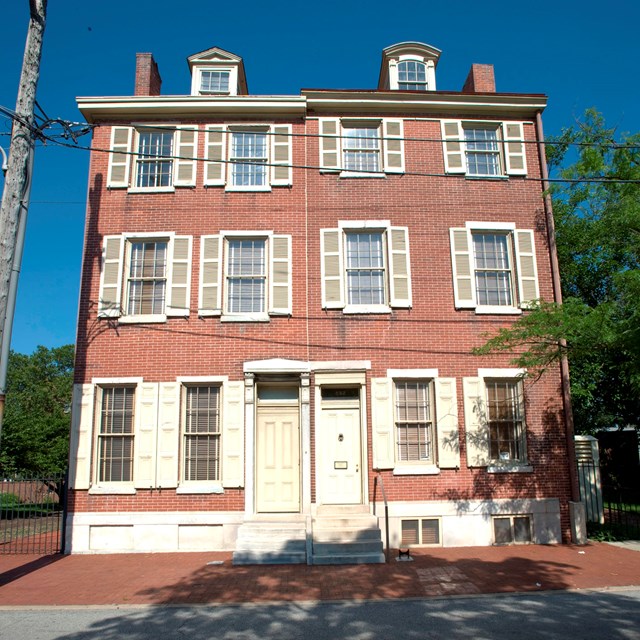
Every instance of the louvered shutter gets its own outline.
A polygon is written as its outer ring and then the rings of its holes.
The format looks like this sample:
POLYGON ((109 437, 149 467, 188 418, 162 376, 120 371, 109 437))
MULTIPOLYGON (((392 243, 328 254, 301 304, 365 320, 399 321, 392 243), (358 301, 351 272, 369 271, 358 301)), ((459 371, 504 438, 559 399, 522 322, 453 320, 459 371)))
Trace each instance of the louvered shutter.
POLYGON ((221 287, 222 265, 222 239, 220 235, 202 236, 200 246, 200 274, 199 291, 198 314, 202 316, 212 316, 221 314, 221 287))
POLYGON ((94 408, 94 384, 74 384, 72 400, 72 414, 69 462, 69 479, 70 487, 74 489, 89 489, 91 481, 91 467, 93 432, 94 408))
POLYGON ((455 308, 472 308, 476 306, 475 297, 474 271, 472 263, 472 256, 469 235, 466 228, 451 228, 450 233, 455 308))
POLYGON ((321 268, 322 290, 322 302, 323 308, 342 308, 345 306, 344 297, 343 259, 342 250, 342 232, 338 229, 321 229, 321 253, 322 259, 321 268))
POLYGON ((244 406, 243 399, 244 381, 229 381, 224 383, 223 390, 222 437, 222 481, 223 487, 230 488, 244 487, 244 406))
POLYGON ((438 467, 443 468, 460 468, 460 453, 456 383, 456 378, 435 378, 435 387, 436 426, 438 454, 438 467))
POLYGON ((408 227, 391 227, 389 235, 390 273, 390 303, 392 307, 411 307, 412 301, 409 250, 408 227))
POLYGON ((286 186, 292 184, 292 138, 291 134, 292 130, 291 125, 273 125, 271 133, 271 184, 274 186, 286 186))
POLYGON ((181 126, 177 131, 177 153, 174 183, 175 186, 195 186, 196 182, 197 150, 197 128, 193 127, 181 126))
POLYGON ((148 489, 156 486, 156 446, 158 423, 158 384, 154 382, 143 382, 136 387, 136 423, 133 444, 134 465, 133 470, 133 485, 139 489, 148 489))
POLYGON ((526 151, 524 141, 524 137, 523 124, 516 122, 506 122, 502 124, 505 149, 506 173, 512 175, 524 175, 527 173, 526 164, 526 151))
POLYGON ((404 155, 403 124, 403 120, 385 119, 383 122, 384 152, 384 171, 387 173, 404 173, 405 169, 404 155))
POLYGON ((464 406, 465 416, 466 448, 467 466, 472 467, 486 466, 489 458, 489 447, 485 385, 482 378, 463 378, 464 406))
POLYGON ((131 144, 134 130, 130 127, 121 127, 113 126, 111 132, 111 139, 108 169, 107 188, 128 188, 131 162, 131 144))
POLYGON ((157 484, 159 488, 175 488, 178 483, 178 462, 180 430, 180 406, 179 399, 180 385, 175 382, 164 382, 159 384, 158 434, 157 441, 157 484))
POLYGON ((464 156, 464 132, 460 121, 442 121, 441 124, 444 152, 445 170, 448 173, 466 173, 466 164, 464 156))
POLYGON ((172 242, 170 278, 169 288, 168 303, 166 309, 166 316, 179 316, 184 317, 188 316, 190 311, 191 253, 192 238, 189 236, 175 236, 172 242))
POLYGON ((340 123, 338 119, 320 119, 320 170, 323 172, 330 172, 339 171, 341 166, 340 157, 340 139, 339 135, 340 127, 340 123))
POLYGON ((225 184, 226 170, 226 130, 224 126, 220 125, 211 125, 206 127, 207 132, 206 134, 205 155, 206 161, 204 169, 204 186, 219 186, 225 184))
POLYGON ((124 240, 122 236, 104 236, 103 246, 98 307, 98 317, 119 317, 121 313, 121 288, 123 267, 122 263, 124 247, 124 240))
POLYGON ((291 253, 291 236, 287 235, 275 235, 271 237, 270 273, 269 284, 270 284, 269 307, 269 313, 276 315, 290 315, 292 311, 292 276, 291 253))
POLYGON ((519 299, 520 306, 526 308, 532 302, 540 297, 537 273, 537 268, 534 243, 534 236, 532 230, 517 230, 514 234, 515 237, 519 299))
POLYGON ((394 426, 392 393, 393 381, 389 378, 371 378, 372 428, 373 469, 393 469, 395 464, 395 449, 394 426))

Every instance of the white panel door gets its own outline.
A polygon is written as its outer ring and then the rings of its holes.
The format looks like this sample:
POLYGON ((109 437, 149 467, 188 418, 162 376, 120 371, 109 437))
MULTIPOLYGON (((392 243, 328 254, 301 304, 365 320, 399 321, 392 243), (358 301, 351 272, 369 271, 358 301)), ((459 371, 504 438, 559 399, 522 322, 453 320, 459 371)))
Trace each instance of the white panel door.
POLYGON ((323 408, 321 425, 323 448, 322 454, 323 464, 323 488, 321 499, 322 504, 360 504, 362 499, 361 446, 360 415, 359 408, 323 408))
POLYGON ((263 513, 284 512, 300 512, 300 446, 299 409, 295 407, 260 407, 257 414, 256 441, 256 510, 263 513))

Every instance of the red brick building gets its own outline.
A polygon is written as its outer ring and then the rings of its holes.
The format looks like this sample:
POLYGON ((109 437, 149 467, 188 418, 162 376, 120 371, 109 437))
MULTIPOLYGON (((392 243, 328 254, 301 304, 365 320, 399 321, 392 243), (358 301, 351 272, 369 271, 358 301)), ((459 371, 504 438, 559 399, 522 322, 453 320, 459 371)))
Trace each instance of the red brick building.
POLYGON ((390 545, 483 545, 514 542, 558 542, 569 537, 570 484, 560 370, 532 381, 510 365, 508 355, 473 356, 488 334, 518 318, 533 299, 554 300, 540 156, 542 95, 496 93, 492 65, 473 65, 462 91, 435 90, 439 49, 412 41, 385 48, 376 90, 304 90, 296 96, 253 96, 248 91, 242 58, 216 47, 190 57, 191 95, 162 96, 160 75, 151 54, 138 54, 134 96, 78 98, 80 111, 94 127, 80 309, 71 451, 70 546, 71 552, 233 550, 235 562, 299 562, 380 561, 384 529, 383 487, 389 509, 390 545))

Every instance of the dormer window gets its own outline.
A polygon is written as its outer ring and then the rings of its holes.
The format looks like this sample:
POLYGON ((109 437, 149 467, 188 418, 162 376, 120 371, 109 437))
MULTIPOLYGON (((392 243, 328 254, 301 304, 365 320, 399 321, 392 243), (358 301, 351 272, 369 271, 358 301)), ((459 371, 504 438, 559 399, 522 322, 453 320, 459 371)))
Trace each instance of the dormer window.
POLYGON ((424 91, 428 89, 427 82, 426 65, 422 62, 411 60, 404 60, 399 62, 397 66, 398 76, 398 90, 411 90, 424 91))
POLYGON ((230 70, 202 70, 200 73, 200 94, 229 94, 230 78, 230 70))

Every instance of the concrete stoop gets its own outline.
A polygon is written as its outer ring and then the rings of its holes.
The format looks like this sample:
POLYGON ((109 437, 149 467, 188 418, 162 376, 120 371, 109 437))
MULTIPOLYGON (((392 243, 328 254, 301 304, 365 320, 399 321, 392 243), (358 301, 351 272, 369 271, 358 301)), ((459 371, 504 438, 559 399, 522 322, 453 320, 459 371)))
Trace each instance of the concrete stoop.
POLYGON ((295 515, 269 518, 262 516, 246 521, 240 526, 232 561, 233 565, 272 564, 303 564, 324 565, 385 563, 380 529, 375 518, 364 505, 319 507, 316 515, 310 522, 311 528, 308 532, 305 517, 295 515))

